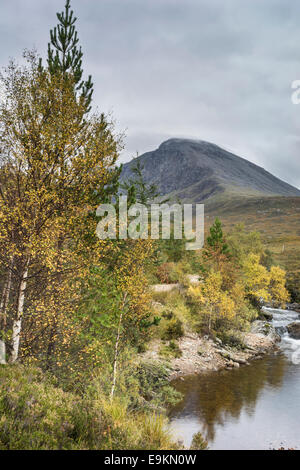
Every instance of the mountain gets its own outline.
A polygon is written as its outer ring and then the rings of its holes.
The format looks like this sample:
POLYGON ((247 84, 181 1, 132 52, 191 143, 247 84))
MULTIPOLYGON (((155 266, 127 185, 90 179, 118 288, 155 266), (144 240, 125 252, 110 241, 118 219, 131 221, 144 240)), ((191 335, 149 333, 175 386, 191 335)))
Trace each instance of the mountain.
POLYGON ((145 181, 156 185, 161 195, 169 195, 171 199, 178 199, 184 202, 202 202, 218 204, 218 202, 238 197, 264 197, 279 196, 300 197, 300 191, 294 187, 274 176, 262 168, 209 142, 185 139, 173 138, 162 143, 158 149, 145 153, 134 160, 124 165, 122 179, 126 180, 130 176, 132 168, 139 160, 142 166, 145 181))
POLYGON ((207 233, 216 216, 221 218, 225 231, 230 231, 237 223, 243 223, 248 231, 255 230, 259 232, 266 247, 272 252, 277 263, 288 270, 291 279, 296 279, 299 285, 300 273, 300 191, 292 186, 277 178, 262 168, 215 145, 207 142, 182 139, 170 139, 160 145, 158 149, 144 154, 124 166, 122 178, 127 180, 138 159, 144 168, 143 173, 147 182, 156 184, 161 195, 167 195, 171 200, 179 199, 184 202, 205 202, 205 228, 207 233))

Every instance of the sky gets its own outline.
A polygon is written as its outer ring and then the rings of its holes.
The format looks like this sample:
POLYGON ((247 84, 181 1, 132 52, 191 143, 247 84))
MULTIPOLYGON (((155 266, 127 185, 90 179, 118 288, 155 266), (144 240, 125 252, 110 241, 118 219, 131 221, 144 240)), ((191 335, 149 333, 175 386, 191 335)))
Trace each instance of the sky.
MULTIPOLYGON (((71 4, 78 18, 77 27, 84 54, 84 70, 86 75, 91 74, 94 82, 94 106, 111 116, 118 132, 125 132, 125 147, 120 161, 127 161, 138 154, 155 149, 164 141, 173 137, 193 138, 212 142, 263 167, 275 175, 300 188, 300 105, 291 104, 292 82, 300 79, 300 3, 293 0, 72 0, 71 4)), ((23 50, 36 48, 41 55, 45 56, 50 30, 56 23, 56 12, 63 9, 65 0, 0 0, 0 67, 7 65, 10 57, 21 60, 23 50)))

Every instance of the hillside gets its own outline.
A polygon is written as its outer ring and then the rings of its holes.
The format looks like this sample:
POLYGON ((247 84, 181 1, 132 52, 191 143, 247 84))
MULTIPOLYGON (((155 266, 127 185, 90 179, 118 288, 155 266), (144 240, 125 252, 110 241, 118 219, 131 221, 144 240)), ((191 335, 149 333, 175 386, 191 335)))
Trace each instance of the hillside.
POLYGON ((148 182, 154 183, 162 195, 168 194, 173 199, 179 199, 184 202, 199 202, 206 201, 212 197, 226 193, 229 197, 240 196, 252 197, 263 196, 300 196, 300 191, 292 186, 282 181, 262 168, 211 143, 185 139, 170 139, 160 145, 158 149, 144 154, 132 161, 124 165, 122 178, 127 179, 131 172, 132 167, 139 161, 143 168, 144 179, 148 182))
MULTIPOLYGON (((179 199, 184 202, 205 202, 206 231, 213 222, 216 216, 220 217, 226 230, 230 230, 236 223, 244 223, 247 229, 259 231, 266 246, 272 251, 277 262, 300 278, 300 191, 292 186, 280 180, 262 168, 215 145, 207 142, 182 139, 170 139, 160 145, 158 149, 141 155, 138 159, 141 163, 145 180, 150 183, 155 183, 162 195, 168 195, 172 199, 179 199)), ((126 179, 130 175, 132 166, 136 164, 136 159, 124 166, 122 178, 126 179)))
POLYGON ((278 197, 244 198, 233 198, 227 201, 223 198, 217 199, 208 203, 205 207, 205 227, 207 232, 217 215, 222 221, 225 231, 230 231, 237 223, 243 223, 248 231, 258 231, 260 234, 265 246, 272 252, 277 263, 289 271, 289 276, 294 277, 300 282, 300 197, 278 197))

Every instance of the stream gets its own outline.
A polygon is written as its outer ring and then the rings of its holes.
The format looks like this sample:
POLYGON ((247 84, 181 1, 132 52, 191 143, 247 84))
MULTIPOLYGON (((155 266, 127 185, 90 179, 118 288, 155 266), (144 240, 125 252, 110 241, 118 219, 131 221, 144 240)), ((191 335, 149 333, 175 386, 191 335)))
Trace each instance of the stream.
POLYGON ((257 450, 285 448, 300 449, 300 340, 291 339, 286 329, 287 325, 296 321, 300 321, 300 314, 292 311, 267 308, 273 315, 273 324, 281 337, 280 350, 239 369, 227 370, 186 377, 182 380, 177 378, 173 383, 176 389, 182 393, 184 399, 170 410, 171 429, 173 436, 184 442, 185 446, 189 447, 194 433, 201 432, 203 436, 208 442, 209 449, 216 450, 257 450))

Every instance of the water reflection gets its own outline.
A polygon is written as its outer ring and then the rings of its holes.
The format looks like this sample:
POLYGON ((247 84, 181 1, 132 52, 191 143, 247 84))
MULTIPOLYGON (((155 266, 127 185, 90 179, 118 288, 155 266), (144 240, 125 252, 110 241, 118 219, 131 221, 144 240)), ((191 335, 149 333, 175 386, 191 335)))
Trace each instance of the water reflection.
MULTIPOLYGON (((267 419, 265 413, 257 414, 257 405, 262 401, 262 395, 267 393, 271 400, 277 390, 282 388, 283 380, 290 365, 284 355, 273 355, 254 362, 251 365, 230 371, 223 371, 219 373, 209 373, 205 375, 188 377, 174 382, 174 387, 184 395, 183 401, 171 410, 170 415, 186 445, 189 445, 193 433, 201 431, 211 446, 216 439, 216 431, 227 426, 229 434, 233 429, 235 425, 237 434, 247 432, 247 427, 251 418, 255 415, 257 432, 263 429, 265 431, 266 423, 259 421, 267 419)), ((239 448, 243 448, 242 441, 255 442, 255 436, 250 440, 248 435, 239 440, 239 448)), ((225 435, 222 444, 219 438, 218 445, 226 445, 224 439, 231 438, 225 435)), ((269 402, 264 405, 267 411, 269 402)))

